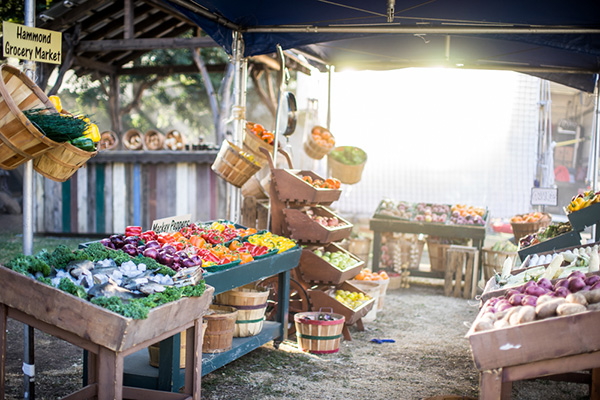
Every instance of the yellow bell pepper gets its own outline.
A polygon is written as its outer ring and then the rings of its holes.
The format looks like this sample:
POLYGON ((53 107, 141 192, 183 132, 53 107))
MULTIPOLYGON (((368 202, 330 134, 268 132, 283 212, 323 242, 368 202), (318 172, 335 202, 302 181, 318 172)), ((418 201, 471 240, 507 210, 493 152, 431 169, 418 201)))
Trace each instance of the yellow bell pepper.
POLYGON ((62 107, 60 98, 58 96, 54 95, 53 96, 49 96, 49 99, 60 114, 61 110, 62 112, 62 107))
POLYGON ((93 123, 90 123, 84 134, 85 137, 90 139, 95 143, 99 142, 101 137, 97 125, 93 123))

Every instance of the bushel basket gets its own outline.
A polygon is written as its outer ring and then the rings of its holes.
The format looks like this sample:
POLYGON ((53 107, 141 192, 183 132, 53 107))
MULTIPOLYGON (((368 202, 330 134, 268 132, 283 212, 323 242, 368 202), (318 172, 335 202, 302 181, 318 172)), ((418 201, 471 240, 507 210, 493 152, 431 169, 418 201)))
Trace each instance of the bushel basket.
POLYGON ((345 320, 343 315, 330 312, 320 312, 305 312, 295 314, 294 318, 296 330, 296 335, 299 347, 303 350, 315 354, 325 354, 338 352, 345 320))
POLYGON ((17 68, 5 64, 0 66, 1 77, 0 82, 0 168, 9 170, 17 167, 25 162, 41 155, 60 144, 48 138, 24 115, 22 111, 39 108, 46 108, 56 111, 55 107, 39 87, 29 78, 17 68))
POLYGON ((543 217, 535 222, 523 222, 521 223, 511 222, 511 225, 516 242, 519 243, 520 239, 530 234, 536 233, 540 228, 544 228, 550 225, 552 218, 550 215, 551 214, 543 213, 543 217))
POLYGON ((241 149, 226 139, 222 144, 216 158, 211 167, 214 172, 229 183, 240 188, 257 172, 261 169, 260 164, 247 158, 241 149))
POLYGON ((261 332, 263 325, 265 313, 267 306, 267 299, 271 291, 267 290, 244 287, 242 287, 219 294, 215 297, 215 304, 230 306, 237 309, 237 316, 233 337, 245 337, 257 335, 261 332))
POLYGON ((209 314, 204 315, 203 318, 208 324, 204 336, 202 348, 202 353, 216 353, 228 351, 232 348, 233 336, 238 312, 234 307, 224 306, 210 305, 209 310, 209 314))
POLYGON ((92 157, 96 156, 99 151, 90 152, 79 148, 67 142, 65 142, 34 159, 33 166, 35 170, 46 178, 59 182, 65 182, 92 157))

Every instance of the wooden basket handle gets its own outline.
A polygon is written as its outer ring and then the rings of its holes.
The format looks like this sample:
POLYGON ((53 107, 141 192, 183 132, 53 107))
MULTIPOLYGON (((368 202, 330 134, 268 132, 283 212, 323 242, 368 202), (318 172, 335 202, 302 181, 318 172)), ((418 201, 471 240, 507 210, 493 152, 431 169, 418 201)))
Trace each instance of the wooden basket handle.
MULTIPOLYGON (((265 148, 260 146, 259 150, 265 154, 271 170, 275 169, 272 156, 270 152, 265 148)), ((291 158, 288 153, 284 150, 280 148, 278 150, 286 159, 288 163, 289 169, 293 169, 293 166, 291 158)))

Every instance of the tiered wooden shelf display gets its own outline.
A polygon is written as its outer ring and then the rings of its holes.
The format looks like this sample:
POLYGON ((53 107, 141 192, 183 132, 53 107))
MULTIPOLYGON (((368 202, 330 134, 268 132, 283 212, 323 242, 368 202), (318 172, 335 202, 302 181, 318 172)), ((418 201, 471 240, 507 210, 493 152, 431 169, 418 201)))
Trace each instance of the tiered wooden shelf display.
POLYGON ((317 188, 301 179, 305 175, 314 179, 326 180, 312 171, 298 170, 293 168, 291 159, 287 153, 282 152, 288 163, 289 169, 275 168, 271 155, 265 152, 271 171, 270 199, 271 215, 271 231, 276 234, 287 236, 298 241, 303 248, 299 266, 293 272, 295 277, 307 291, 310 302, 310 308, 314 311, 318 311, 322 308, 331 308, 334 313, 344 315, 346 320, 342 333, 347 341, 352 339, 347 326, 355 324, 359 330, 364 329, 361 318, 372 309, 376 299, 369 300, 354 311, 328 294, 330 290, 343 289, 362 292, 345 281, 355 276, 365 264, 358 257, 350 255, 358 262, 347 270, 343 271, 316 255, 314 249, 321 246, 327 251, 336 252, 345 250, 334 243, 349 237, 353 228, 352 224, 339 216, 326 207, 340 198, 341 189, 327 189, 317 188), (323 226, 305 213, 309 208, 315 215, 337 218, 342 224, 338 226, 323 226))

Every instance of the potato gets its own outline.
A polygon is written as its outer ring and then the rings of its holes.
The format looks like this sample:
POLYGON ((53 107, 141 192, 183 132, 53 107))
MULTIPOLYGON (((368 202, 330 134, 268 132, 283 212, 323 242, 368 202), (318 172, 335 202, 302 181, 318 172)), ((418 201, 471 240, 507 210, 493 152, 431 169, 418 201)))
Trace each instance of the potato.
POLYGON ((516 320, 517 324, 520 324, 530 322, 534 320, 536 316, 535 310, 535 306, 523 306, 519 311, 517 314, 516 320))
POLYGON ((556 299, 556 297, 545 294, 545 295, 540 296, 537 301, 537 303, 536 305, 538 306, 548 301, 550 301, 556 299))
POLYGON ((506 313, 502 318, 504 320, 509 321, 511 316, 519 311, 519 309, 523 306, 518 306, 514 307, 509 308, 506 313))
POLYGON ((567 295, 565 299, 567 303, 582 304, 580 305, 586 306, 588 303, 585 296, 580 292, 576 293, 571 293, 567 295))
POLYGON ((600 303, 600 289, 593 289, 595 290, 584 291, 578 292, 578 294, 582 294, 585 298, 586 299, 588 304, 600 303))
POLYGON ((510 325, 507 320, 502 319, 500 319, 496 321, 493 323, 494 328, 499 329, 505 328, 510 326, 510 325))
POLYGON ((557 307, 556 311, 558 315, 563 316, 571 315, 587 311, 586 307, 580 304, 572 303, 563 303, 557 307))
POLYGON ((474 331, 476 332, 490 330, 494 328, 494 326, 492 322, 488 319, 481 319, 475 322, 474 331))
POLYGON ((537 305, 535 309, 536 315, 538 319, 542 319, 550 317, 556 315, 556 310, 559 305, 563 304, 566 300, 563 298, 556 298, 554 299, 537 305))
POLYGON ((596 311, 600 310, 600 303, 596 303, 588 305, 587 310, 590 311, 596 311))
POLYGON ((517 307, 514 307, 513 309, 514 311, 506 318, 511 326, 517 325, 519 324, 518 319, 520 312, 524 307, 525 306, 521 306, 517 307))

